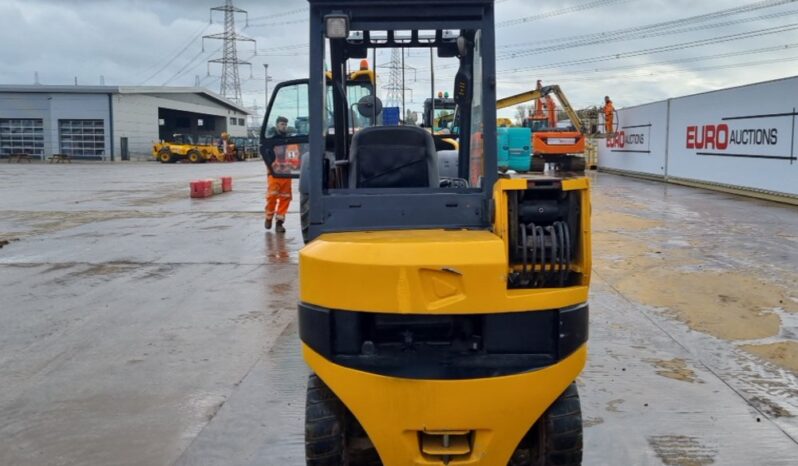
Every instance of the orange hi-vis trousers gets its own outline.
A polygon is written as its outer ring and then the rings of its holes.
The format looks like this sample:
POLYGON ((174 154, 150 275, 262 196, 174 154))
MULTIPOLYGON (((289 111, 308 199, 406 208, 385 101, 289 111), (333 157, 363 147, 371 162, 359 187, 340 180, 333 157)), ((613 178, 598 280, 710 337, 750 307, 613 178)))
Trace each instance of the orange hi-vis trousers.
POLYGON ((614 131, 614 120, 613 122, 614 117, 613 113, 605 113, 605 132, 608 133, 613 133, 614 131))
POLYGON ((270 175, 267 178, 266 207, 265 211, 267 219, 271 219, 276 216, 277 220, 284 221, 292 196, 292 178, 277 178, 270 175))

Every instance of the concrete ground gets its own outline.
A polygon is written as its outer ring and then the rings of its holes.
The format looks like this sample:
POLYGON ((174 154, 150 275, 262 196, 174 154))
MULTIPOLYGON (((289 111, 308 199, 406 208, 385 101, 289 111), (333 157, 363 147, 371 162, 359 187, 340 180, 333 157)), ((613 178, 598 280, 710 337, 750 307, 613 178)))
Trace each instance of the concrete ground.
MULTIPOLYGON (((299 356, 295 317, 297 254, 301 247, 296 202, 292 205, 286 236, 262 231, 263 164, 253 162, 230 164, 0 164, 0 424, 0 465, 303 465, 304 388, 307 372, 299 356), (186 187, 192 178, 233 175, 235 191, 204 200, 189 200, 186 187)), ((717 193, 601 174, 594 177, 594 264, 589 365, 579 380, 585 420, 585 465, 794 465, 798 447, 798 208, 717 193)))

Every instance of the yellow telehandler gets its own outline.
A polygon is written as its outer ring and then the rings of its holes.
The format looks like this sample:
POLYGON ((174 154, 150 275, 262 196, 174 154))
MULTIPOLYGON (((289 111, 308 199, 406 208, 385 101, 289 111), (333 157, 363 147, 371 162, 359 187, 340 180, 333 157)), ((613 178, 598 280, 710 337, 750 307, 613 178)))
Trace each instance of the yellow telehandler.
MULTIPOLYGON (((174 163, 183 160, 193 163, 203 163, 209 161, 225 161, 225 155, 220 147, 216 144, 212 143, 195 143, 191 136, 180 134, 174 134, 170 140, 157 142, 153 145, 152 154, 155 159, 162 163, 174 163)), ((233 153, 235 153, 235 148, 233 147, 233 153)))

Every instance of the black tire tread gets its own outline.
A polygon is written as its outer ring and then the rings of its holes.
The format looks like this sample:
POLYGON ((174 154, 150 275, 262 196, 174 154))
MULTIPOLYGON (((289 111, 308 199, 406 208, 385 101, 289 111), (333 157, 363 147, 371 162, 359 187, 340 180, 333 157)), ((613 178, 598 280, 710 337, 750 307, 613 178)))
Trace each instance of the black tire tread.
POLYGON ((199 151, 195 150, 192 150, 187 153, 187 158, 191 163, 191 158, 192 156, 196 156, 196 161, 192 162, 195 163, 201 163, 202 159, 202 155, 199 151))
POLYGON ((586 160, 584 157, 574 156, 570 156, 569 166, 569 170, 574 172, 583 173, 586 168, 586 160))
POLYGON ((166 147, 163 148, 158 151, 158 160, 162 163, 172 163, 175 159, 175 158, 170 149, 166 147), (167 161, 162 160, 162 156, 167 153, 169 157, 167 161))
POLYGON ((344 458, 344 429, 345 409, 342 403, 317 375, 311 374, 308 381, 306 397, 305 430, 305 442, 306 460, 308 466, 338 466, 346 464, 344 458))
POLYGON ((545 456, 547 465, 558 466, 581 466, 583 445, 583 435, 581 409, 578 391, 575 383, 571 383, 562 395, 556 400, 545 414, 543 419, 546 432, 545 437, 545 456))

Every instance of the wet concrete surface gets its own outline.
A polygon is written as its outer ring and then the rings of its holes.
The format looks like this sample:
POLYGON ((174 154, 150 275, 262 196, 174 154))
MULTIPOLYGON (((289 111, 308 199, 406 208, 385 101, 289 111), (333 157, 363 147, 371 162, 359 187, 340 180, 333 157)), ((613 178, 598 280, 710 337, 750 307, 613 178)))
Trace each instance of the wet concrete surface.
MULTIPOLYGON (((308 372, 300 358, 295 319, 297 252, 301 248, 296 202, 291 206, 286 236, 262 231, 263 165, 254 163, 187 165, 134 164, 0 165, 0 241, 10 241, 0 249, 0 382, 0 465, 284 465, 303 464, 304 387, 308 372), (235 191, 204 200, 188 199, 187 184, 193 178, 233 175, 235 191)), ((586 428, 584 465, 793 464, 798 454, 798 377, 791 365, 798 328, 793 299, 798 305, 798 212, 796 208, 693 189, 600 174, 594 180, 594 271, 591 301, 591 335, 588 367, 579 380, 586 428)))

